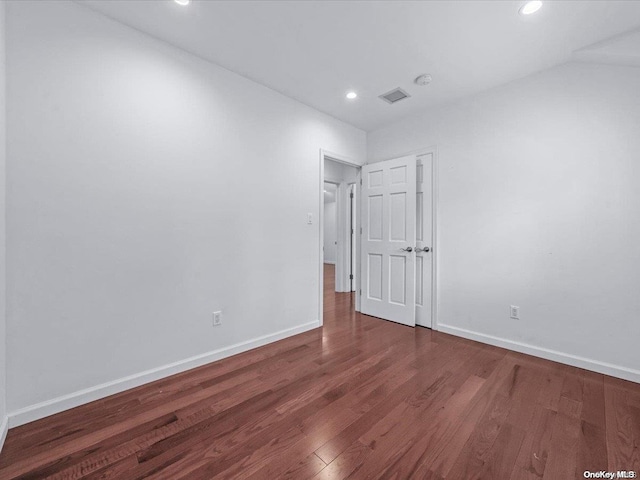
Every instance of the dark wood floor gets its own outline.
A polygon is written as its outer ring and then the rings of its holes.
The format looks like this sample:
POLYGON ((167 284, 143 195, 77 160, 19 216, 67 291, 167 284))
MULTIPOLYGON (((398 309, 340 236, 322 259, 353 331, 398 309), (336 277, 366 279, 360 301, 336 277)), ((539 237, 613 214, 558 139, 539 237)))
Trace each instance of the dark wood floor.
POLYGON ((354 313, 352 294, 334 294, 332 268, 327 266, 324 327, 11 430, 0 458, 0 478, 173 479, 249 478, 258 479, 340 479, 344 478, 425 479, 579 479, 585 470, 634 470, 640 474, 640 385, 530 357, 421 328, 414 329, 354 313))

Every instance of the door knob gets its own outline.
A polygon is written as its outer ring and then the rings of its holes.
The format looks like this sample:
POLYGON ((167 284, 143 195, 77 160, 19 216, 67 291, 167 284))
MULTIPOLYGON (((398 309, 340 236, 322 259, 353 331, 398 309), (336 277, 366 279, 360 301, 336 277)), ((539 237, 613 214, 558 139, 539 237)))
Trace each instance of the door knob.
POLYGON ((412 247, 408 247, 406 248, 402 248, 401 250, 406 252, 410 252, 409 253, 413 251, 412 247))
POLYGON ((415 251, 418 253, 419 252, 425 252, 425 253, 430 251, 430 247, 426 247, 422 248, 416 247, 415 251))

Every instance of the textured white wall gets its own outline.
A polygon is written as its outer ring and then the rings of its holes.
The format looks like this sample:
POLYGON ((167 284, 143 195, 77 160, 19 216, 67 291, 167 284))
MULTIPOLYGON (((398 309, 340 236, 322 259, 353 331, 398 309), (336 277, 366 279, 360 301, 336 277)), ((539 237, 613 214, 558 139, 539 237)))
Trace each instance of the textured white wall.
POLYGON ((444 106, 368 134, 368 154, 374 162, 433 145, 438 149, 440 194, 438 218, 439 322, 460 333, 464 331, 548 350, 593 361, 591 365, 640 382, 640 323, 637 316, 640 311, 640 187, 640 69, 599 65, 567 64, 451 105, 444 106), (509 305, 520 305, 521 321, 509 320, 509 305))
POLYGON ((186 358, 319 320, 319 151, 323 148, 364 162, 365 133, 230 72, 189 55, 70 2, 21 2, 8 5, 8 136, 8 405, 10 412, 186 358), (223 310, 223 326, 212 328, 211 317, 214 310, 223 310), (307 225, 307 212, 314 214, 314 225, 307 225))

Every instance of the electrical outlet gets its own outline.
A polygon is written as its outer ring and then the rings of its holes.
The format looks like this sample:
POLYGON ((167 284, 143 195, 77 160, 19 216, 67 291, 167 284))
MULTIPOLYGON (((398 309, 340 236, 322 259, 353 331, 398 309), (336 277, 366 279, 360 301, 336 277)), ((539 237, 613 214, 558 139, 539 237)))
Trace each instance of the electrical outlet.
POLYGON ((510 318, 513 319, 519 319, 519 307, 517 306, 511 305, 510 308, 510 318))
POLYGON ((217 326, 221 325, 222 322, 221 317, 222 312, 220 311, 215 311, 217 312, 213 312, 213 326, 217 326))

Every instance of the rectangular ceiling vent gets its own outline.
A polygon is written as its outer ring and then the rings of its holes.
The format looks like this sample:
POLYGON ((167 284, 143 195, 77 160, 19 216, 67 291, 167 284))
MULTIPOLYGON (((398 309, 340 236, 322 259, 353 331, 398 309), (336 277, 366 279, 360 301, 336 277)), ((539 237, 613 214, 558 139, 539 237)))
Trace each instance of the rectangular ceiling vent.
POLYGON ((396 88, 391 91, 384 94, 378 97, 390 104, 393 104, 411 96, 408 93, 400 88, 396 88))

